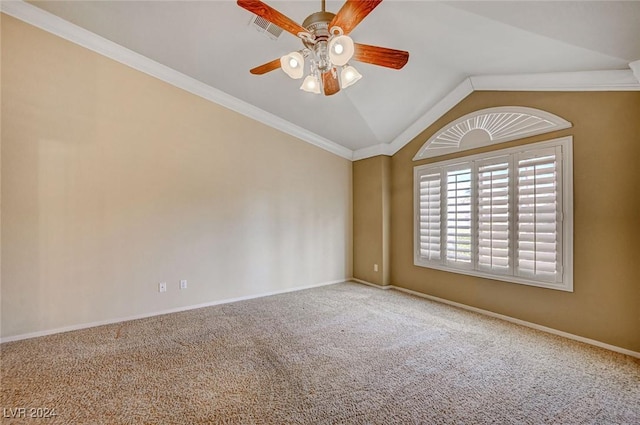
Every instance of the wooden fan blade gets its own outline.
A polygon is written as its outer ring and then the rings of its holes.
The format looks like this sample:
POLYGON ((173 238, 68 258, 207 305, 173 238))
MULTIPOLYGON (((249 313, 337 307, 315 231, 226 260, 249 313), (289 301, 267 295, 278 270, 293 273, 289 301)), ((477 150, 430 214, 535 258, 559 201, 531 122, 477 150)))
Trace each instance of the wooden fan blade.
POLYGON ((324 91, 325 95, 328 96, 332 95, 340 91, 340 87, 339 82, 337 76, 337 72, 335 68, 329 71, 322 74, 323 83, 324 91))
POLYGON ((329 25, 329 29, 334 26, 338 26, 343 30, 345 35, 350 33, 370 12, 382 2, 382 0, 347 0, 345 3, 335 16, 329 25))
POLYGON ((409 59, 409 52, 376 46, 354 43, 354 54, 352 58, 353 60, 396 69, 402 69, 409 59))
POLYGON ((277 58, 277 59, 254 68, 250 70, 250 73, 256 75, 261 75, 267 73, 276 69, 280 68, 281 66, 280 58, 277 58))
POLYGON ((265 19, 297 37, 300 32, 308 33, 308 30, 286 16, 259 0, 238 0, 237 4, 241 7, 265 19))

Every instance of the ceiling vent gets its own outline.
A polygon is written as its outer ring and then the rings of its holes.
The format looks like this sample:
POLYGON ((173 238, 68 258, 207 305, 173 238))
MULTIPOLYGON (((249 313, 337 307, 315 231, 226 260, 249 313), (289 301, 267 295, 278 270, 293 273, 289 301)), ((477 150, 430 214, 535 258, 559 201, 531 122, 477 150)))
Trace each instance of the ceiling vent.
POLYGON ((283 29, 271 23, 260 16, 254 15, 250 22, 250 26, 251 26, 264 35, 273 40, 277 40, 283 31, 283 29))

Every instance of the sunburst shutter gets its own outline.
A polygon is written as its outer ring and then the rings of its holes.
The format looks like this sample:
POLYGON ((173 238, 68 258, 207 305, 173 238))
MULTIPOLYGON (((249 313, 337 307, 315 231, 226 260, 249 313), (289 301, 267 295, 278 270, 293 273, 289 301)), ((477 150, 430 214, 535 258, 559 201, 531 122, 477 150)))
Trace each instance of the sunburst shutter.
POLYGON ((479 270, 502 274, 510 274, 512 262, 510 253, 511 249, 510 242, 511 232, 510 183, 510 160, 508 156, 477 161, 477 189, 476 193, 477 201, 477 266, 479 270))
POLYGON ((439 261, 441 258, 441 184, 440 171, 436 173, 421 175, 419 178, 419 215, 418 219, 419 231, 419 256, 423 259, 429 261, 439 261))
POLYGON ((561 187, 560 173, 561 148, 547 148, 531 151, 523 152, 517 155, 517 171, 518 175, 517 188, 517 275, 549 282, 562 281, 561 259, 562 212, 559 191, 561 187))

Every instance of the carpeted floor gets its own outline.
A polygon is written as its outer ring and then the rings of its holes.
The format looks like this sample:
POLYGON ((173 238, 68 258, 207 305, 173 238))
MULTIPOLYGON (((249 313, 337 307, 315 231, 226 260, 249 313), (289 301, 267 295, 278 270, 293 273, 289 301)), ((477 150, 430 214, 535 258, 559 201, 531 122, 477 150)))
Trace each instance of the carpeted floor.
POLYGON ((326 424, 345 423, 378 424, 406 423, 425 424, 455 423, 474 424, 640 424, 640 360, 397 292, 379 290, 351 282, 324 287, 0 345, 1 361, 3 423, 126 424, 326 424), (44 413, 30 408, 55 409, 56 417, 38 421, 28 417, 44 413), (26 408, 26 418, 12 418, 20 407, 26 408))

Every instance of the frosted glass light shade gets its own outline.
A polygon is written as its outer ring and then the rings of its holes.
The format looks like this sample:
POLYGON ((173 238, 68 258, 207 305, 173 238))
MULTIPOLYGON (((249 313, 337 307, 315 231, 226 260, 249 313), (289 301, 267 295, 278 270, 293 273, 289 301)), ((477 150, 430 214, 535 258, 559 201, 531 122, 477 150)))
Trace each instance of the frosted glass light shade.
POLYGON ((280 58, 281 67, 286 74, 293 79, 298 79, 302 78, 304 71, 304 59, 302 55, 298 52, 292 52, 286 55, 285 55, 280 58))
POLYGON ((308 75, 304 80, 300 88, 302 90, 313 93, 318 94, 320 93, 320 84, 319 80, 316 76, 312 75, 308 75))
POLYGON ((343 68, 341 72, 341 87, 344 88, 348 87, 356 83, 362 76, 354 67, 349 65, 343 68))
POLYGON ((346 64, 352 57, 354 53, 354 42, 350 37, 343 35, 332 37, 329 43, 329 57, 331 61, 334 65, 342 66, 346 64))

